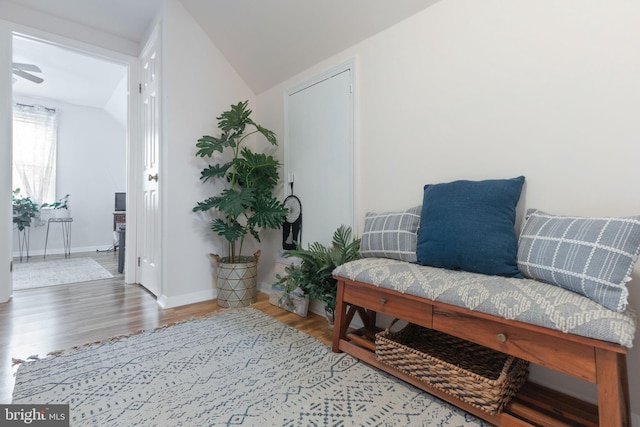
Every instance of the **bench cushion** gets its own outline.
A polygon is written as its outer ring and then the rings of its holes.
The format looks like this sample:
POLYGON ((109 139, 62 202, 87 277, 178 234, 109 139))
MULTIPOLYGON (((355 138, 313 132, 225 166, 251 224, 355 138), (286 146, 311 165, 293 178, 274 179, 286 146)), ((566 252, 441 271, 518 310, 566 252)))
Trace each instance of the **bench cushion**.
POLYGON ((558 287, 530 279, 520 279, 449 270, 383 258, 366 258, 343 264, 334 270, 334 275, 388 289, 492 315, 582 336, 615 343, 631 349, 636 328, 636 315, 630 307, 624 313, 610 310, 586 297, 558 287))

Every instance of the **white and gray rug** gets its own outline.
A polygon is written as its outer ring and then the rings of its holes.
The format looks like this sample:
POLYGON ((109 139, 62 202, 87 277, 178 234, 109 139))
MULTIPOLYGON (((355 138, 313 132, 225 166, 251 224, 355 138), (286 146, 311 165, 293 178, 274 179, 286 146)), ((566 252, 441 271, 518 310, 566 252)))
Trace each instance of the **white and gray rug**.
POLYGON ((23 363, 18 370, 12 403, 29 404, 69 403, 72 426, 366 426, 480 426, 484 424, 472 416, 345 354, 333 354, 327 346, 251 307, 228 312, 117 340, 93 345, 59 355, 23 363))
POLYGON ((104 279, 113 277, 114 276, 93 259, 85 257, 45 261, 33 261, 18 263, 14 262, 12 278, 14 290, 30 289, 65 284, 83 282, 94 280, 104 279))

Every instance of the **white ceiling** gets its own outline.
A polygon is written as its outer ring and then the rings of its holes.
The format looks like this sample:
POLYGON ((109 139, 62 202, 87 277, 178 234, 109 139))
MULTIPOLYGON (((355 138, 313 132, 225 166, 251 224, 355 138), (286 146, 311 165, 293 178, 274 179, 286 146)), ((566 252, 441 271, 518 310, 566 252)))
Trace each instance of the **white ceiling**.
MULTIPOLYGON (((291 77, 317 63, 387 28, 441 0, 179 0, 213 41, 254 92, 258 94, 291 77)), ((139 43, 164 0, 0 0, 0 3, 13 3, 77 23, 93 27, 116 36, 139 43)), ((14 49, 14 61, 35 63, 42 68, 45 81, 40 87, 41 95, 45 88, 57 87, 66 92, 62 84, 54 84, 57 72, 67 67, 76 88, 80 93, 85 77, 87 84, 97 80, 106 88, 115 84, 110 79, 110 70, 103 76, 102 71, 109 68, 99 64, 92 67, 89 58, 65 52, 65 61, 48 62, 62 58, 59 51, 49 51, 43 47, 36 53, 30 52, 27 45, 14 49), (80 74, 82 69, 88 70, 84 77, 80 74), (75 61, 83 62, 83 67, 78 66, 75 61)), ((26 82, 14 86, 16 92, 29 89, 23 87, 26 82)))
POLYGON ((321 61, 385 29, 434 4, 439 0, 199 0, 180 0, 183 4, 255 93, 259 93, 299 73, 321 61))
POLYGON ((131 41, 139 41, 150 24, 163 0, 1 0, 4 2, 13 3, 60 18, 76 23, 99 29, 109 34, 116 35, 131 41))
POLYGON ((117 64, 72 50, 38 41, 20 37, 13 37, 13 62, 33 64, 39 67, 43 72, 30 72, 34 75, 44 79, 43 83, 38 84, 16 76, 13 85, 14 94, 38 98, 52 99, 72 104, 101 108, 105 108, 117 90, 125 92, 119 94, 125 99, 126 87, 120 84, 127 74, 127 67, 122 64, 117 64))

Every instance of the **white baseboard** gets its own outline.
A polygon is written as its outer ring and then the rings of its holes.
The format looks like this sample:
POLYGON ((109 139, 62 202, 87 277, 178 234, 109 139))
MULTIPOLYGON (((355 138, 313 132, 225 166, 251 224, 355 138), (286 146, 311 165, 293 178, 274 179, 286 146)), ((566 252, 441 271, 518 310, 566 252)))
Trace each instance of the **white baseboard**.
POLYGON ((265 294, 270 295, 271 291, 271 284, 267 284, 263 282, 259 282, 261 283, 258 283, 258 291, 265 294))
POLYGON ((164 309, 182 306, 199 302, 211 300, 216 298, 216 294, 214 290, 210 288, 210 290, 201 291, 183 295, 179 295, 174 297, 167 297, 166 295, 162 295, 157 298, 158 305, 164 309))
MULTIPOLYGON (((94 245, 90 247, 75 247, 71 249, 71 253, 72 257, 75 253, 91 252, 100 251, 106 251, 110 250, 113 246, 104 246, 96 248, 94 245)), ((64 248, 55 248, 51 249, 47 248, 47 255, 53 255, 64 254, 64 248)), ((36 256, 44 256, 44 249, 40 249, 38 250, 33 250, 29 252, 29 258, 36 256)), ((19 252, 13 252, 12 255, 15 258, 19 258, 20 255, 19 252)), ((23 260, 26 255, 27 254, 23 254, 23 260)))

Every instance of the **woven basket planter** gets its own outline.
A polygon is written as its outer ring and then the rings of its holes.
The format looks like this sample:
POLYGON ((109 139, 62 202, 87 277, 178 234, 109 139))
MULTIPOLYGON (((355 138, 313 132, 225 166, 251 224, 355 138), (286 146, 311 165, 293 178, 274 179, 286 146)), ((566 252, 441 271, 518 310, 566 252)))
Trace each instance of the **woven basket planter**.
POLYGON ((213 254, 210 256, 218 262, 217 273, 217 287, 218 291, 217 306, 227 308, 245 307, 255 303, 257 299, 257 268, 259 252, 252 257, 237 257, 236 262, 231 262, 229 258, 222 258, 213 254))
POLYGON ((528 374, 528 362, 488 348, 433 330, 410 324, 398 332, 391 332, 390 328, 376 335, 376 356, 379 361, 407 374, 490 414, 498 414, 526 381, 528 374))

